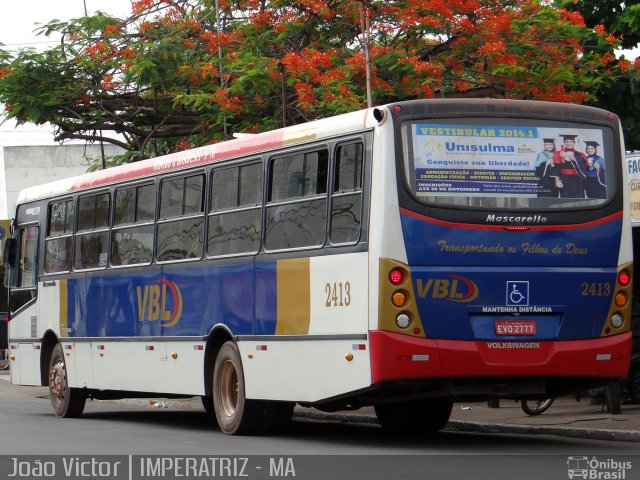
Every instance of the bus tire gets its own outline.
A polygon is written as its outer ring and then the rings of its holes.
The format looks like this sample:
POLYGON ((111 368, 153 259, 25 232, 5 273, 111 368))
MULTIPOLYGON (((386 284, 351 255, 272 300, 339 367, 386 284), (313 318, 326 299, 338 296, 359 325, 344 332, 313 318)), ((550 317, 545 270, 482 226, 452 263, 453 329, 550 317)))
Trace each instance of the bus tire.
POLYGON ((630 369, 629 375, 627 380, 629 387, 630 398, 633 403, 640 403, 640 365, 636 365, 636 366, 630 369))
POLYGON ((242 364, 240 354, 236 344, 228 340, 220 349, 216 358, 213 371, 213 406, 217 422, 222 432, 229 435, 244 435, 257 433, 260 429, 264 415, 264 402, 256 400, 248 400, 245 396, 245 385, 242 364))
POLYGON ((84 390, 70 387, 67 379, 64 354, 61 345, 57 344, 53 349, 49 364, 49 391, 51 404, 55 415, 62 418, 74 418, 82 415, 86 401, 86 394, 84 390))
POLYGON ((263 433, 271 434, 278 433, 285 431, 290 424, 292 419, 295 402, 277 401, 266 401, 265 406, 264 417, 262 429, 263 433))
POLYGON ((204 395, 200 397, 202 402, 202 404, 206 413, 208 417, 213 417, 214 415, 213 401, 212 396, 204 396, 204 395))
POLYGON ((441 430, 447 423, 450 417, 453 405, 452 399, 448 397, 440 397, 436 398, 392 403, 384 403, 373 405, 378 421, 385 431, 395 434, 414 434, 431 433, 441 430))

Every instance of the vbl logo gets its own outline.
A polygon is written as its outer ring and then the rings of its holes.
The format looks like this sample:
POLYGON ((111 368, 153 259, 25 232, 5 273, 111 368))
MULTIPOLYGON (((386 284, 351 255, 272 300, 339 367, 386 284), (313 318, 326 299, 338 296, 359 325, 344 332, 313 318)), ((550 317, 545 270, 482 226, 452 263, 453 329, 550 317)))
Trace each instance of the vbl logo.
POLYGON ((162 322, 161 327, 172 327, 179 321, 182 311, 182 296, 179 288, 175 283, 168 280, 159 280, 153 285, 148 285, 137 287, 138 314, 139 321, 154 321, 161 320, 162 322), (170 305, 172 308, 168 309, 170 305))
POLYGON ((467 302, 475 300, 479 296, 479 291, 477 285, 469 279, 456 275, 449 274, 450 280, 445 278, 435 279, 431 278, 426 280, 426 284, 421 278, 416 280, 418 296, 424 298, 428 295, 435 299, 445 299, 460 302, 467 302))

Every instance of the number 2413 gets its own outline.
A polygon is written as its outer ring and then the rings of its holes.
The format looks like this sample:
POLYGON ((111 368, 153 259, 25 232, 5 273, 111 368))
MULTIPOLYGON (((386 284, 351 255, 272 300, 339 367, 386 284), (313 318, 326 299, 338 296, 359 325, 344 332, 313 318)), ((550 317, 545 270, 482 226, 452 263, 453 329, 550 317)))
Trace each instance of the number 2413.
POLYGON ((349 306, 351 302, 351 286, 349 281, 343 283, 343 282, 326 283, 325 288, 326 298, 325 307, 330 308, 330 307, 349 306))
POLYGON ((607 283, 593 282, 590 283, 584 282, 581 285, 582 293, 581 291, 582 296, 609 296, 611 293, 611 284, 607 283))

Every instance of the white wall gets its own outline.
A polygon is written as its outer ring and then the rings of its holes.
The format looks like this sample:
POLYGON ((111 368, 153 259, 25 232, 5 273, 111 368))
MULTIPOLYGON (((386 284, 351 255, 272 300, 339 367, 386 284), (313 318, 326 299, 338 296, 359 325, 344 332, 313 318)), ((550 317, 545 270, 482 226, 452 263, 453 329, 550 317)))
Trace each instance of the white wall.
MULTIPOLYGON (((16 201, 19 191, 24 188, 85 173, 89 165, 87 158, 100 158, 100 145, 70 145, 22 146, 8 146, 0 147, 0 218, 12 218, 15 214, 16 201)), ((109 145, 104 146, 106 156, 111 156, 123 152, 119 148, 109 145)))

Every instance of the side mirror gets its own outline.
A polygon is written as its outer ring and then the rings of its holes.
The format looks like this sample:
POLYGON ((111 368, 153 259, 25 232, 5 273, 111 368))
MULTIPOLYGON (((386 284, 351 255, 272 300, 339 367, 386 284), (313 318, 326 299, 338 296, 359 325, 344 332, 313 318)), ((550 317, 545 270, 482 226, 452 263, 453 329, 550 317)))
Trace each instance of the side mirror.
POLYGON ((16 264, 17 242, 16 238, 7 238, 5 243, 4 260, 4 267, 10 269, 15 268, 16 264))

